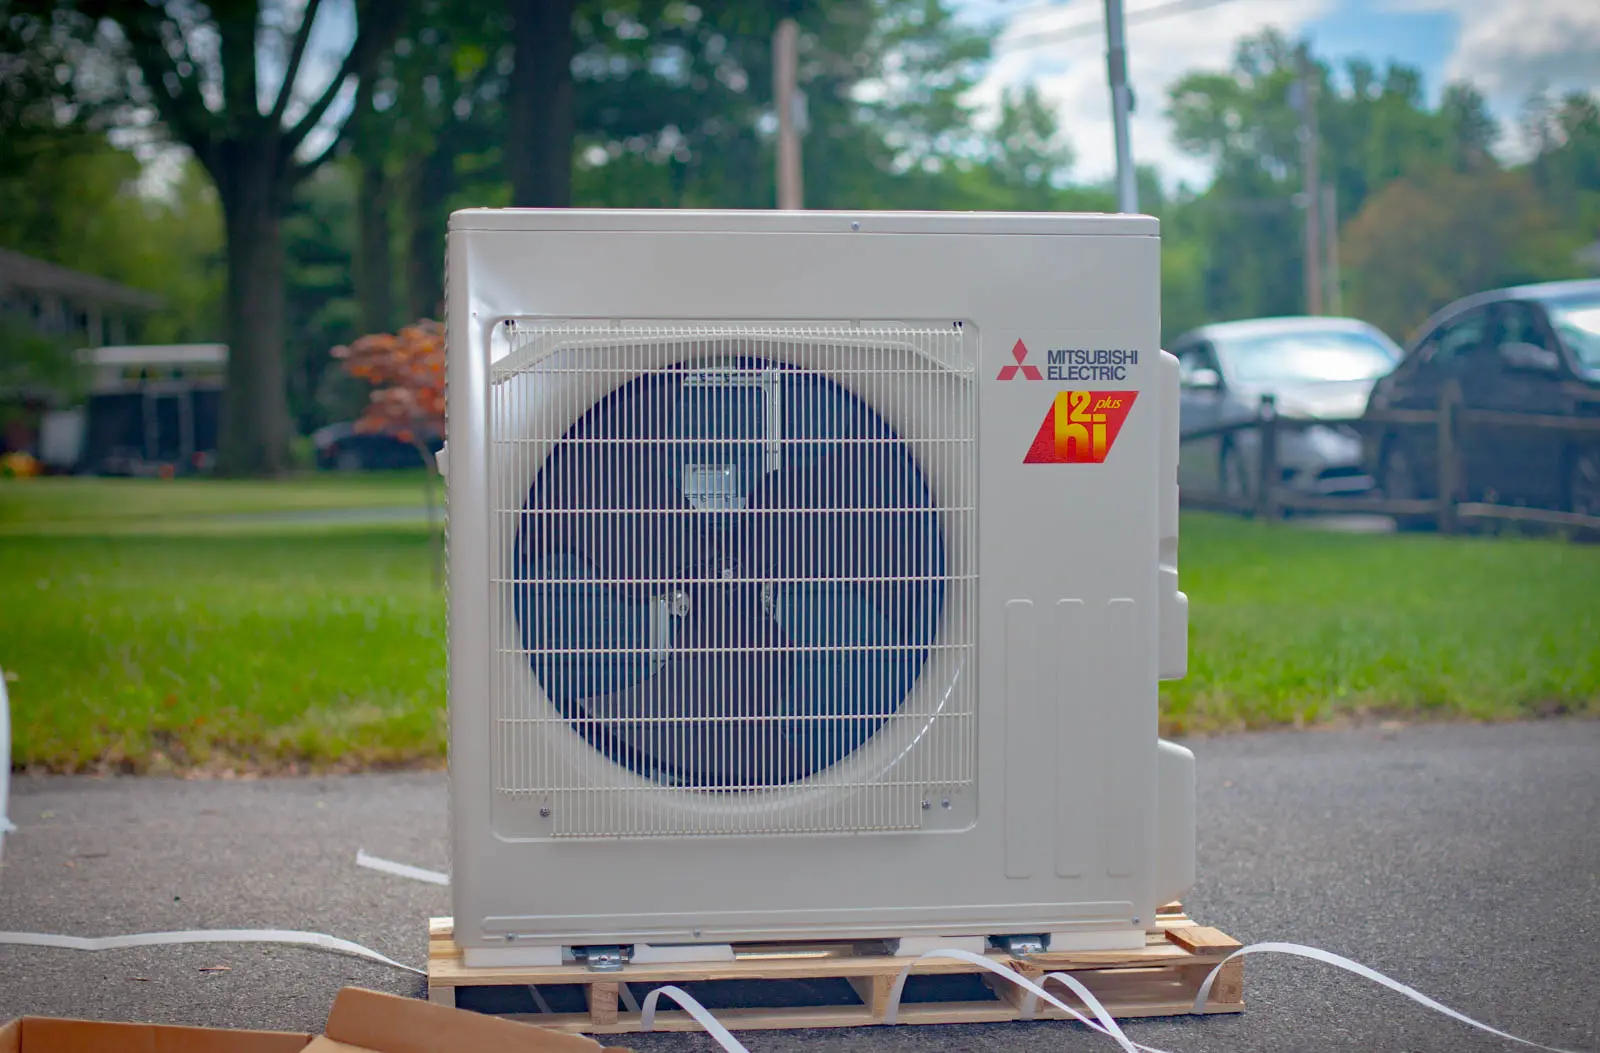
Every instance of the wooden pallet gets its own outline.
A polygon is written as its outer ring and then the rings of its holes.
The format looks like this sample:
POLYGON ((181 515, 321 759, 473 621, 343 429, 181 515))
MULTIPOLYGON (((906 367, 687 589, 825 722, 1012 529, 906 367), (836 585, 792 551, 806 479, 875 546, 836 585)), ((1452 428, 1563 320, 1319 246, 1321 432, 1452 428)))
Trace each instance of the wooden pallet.
MULTIPOLYGON (((507 1011, 502 1014, 565 1032, 607 1034, 641 1031, 638 1004, 652 989, 669 984, 681 986, 707 1005, 723 1024, 733 1030, 868 1026, 883 1023, 891 986, 909 959, 860 954, 849 943, 737 945, 735 962, 628 965, 618 972, 593 972, 581 965, 467 968, 453 940, 452 920, 431 920, 427 983, 430 1000, 455 1006, 461 988, 502 988, 500 994, 531 1001, 541 1012, 507 1011), (564 998, 572 1007, 553 1005, 564 998)), ((1217 930, 1196 924, 1174 903, 1160 912, 1142 950, 1048 953, 1017 958, 994 951, 990 959, 1035 980, 1050 972, 1069 972, 1086 985, 1116 1018, 1191 1014, 1198 989, 1208 972, 1241 944, 1217 930)), ((965 961, 934 959, 915 965, 898 1014, 898 1024, 935 1024, 1071 1018, 1026 991, 965 961)), ((1243 959, 1235 959, 1217 976, 1203 1013, 1230 1013, 1243 1011, 1243 959)), ((699 1030, 701 1025, 663 999, 655 1020, 655 1030, 699 1030)), ((1062 985, 1052 984, 1050 992, 1081 1011, 1083 1007, 1062 985)))

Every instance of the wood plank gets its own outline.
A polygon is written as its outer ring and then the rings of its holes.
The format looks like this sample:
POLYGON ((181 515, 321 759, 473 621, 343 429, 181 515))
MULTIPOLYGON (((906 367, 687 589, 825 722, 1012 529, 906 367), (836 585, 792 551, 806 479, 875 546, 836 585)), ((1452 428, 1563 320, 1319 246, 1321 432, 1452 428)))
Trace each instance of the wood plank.
POLYGON ((1379 423, 1428 426, 1435 425, 1437 421, 1436 411, 1423 410, 1384 409, 1386 410, 1372 410, 1360 420, 1379 423))
POLYGON ((1229 496, 1219 491, 1203 490, 1194 488, 1180 487, 1179 500, 1183 507, 1203 510, 1218 511, 1244 512, 1253 509, 1255 503, 1249 498, 1242 499, 1229 496))
POLYGON ((619 982, 593 982, 584 987, 584 992, 589 1011, 590 1022, 597 1026, 605 1026, 617 1023, 618 1017, 619 982))
POLYGON ((1173 942, 1164 939, 1138 951, 1048 952, 1032 955, 1015 961, 1016 965, 1030 969, 1042 969, 1048 971, 1070 971, 1100 969, 1119 967, 1147 967, 1180 964, 1194 961, 1197 954, 1203 954, 1210 958, 1222 956, 1210 950, 1199 951, 1187 949, 1173 942))
MULTIPOLYGON (((799 979, 867 977, 888 973, 893 976, 914 960, 880 957, 769 959, 744 960, 716 963, 664 963, 652 965, 627 965, 619 972, 605 975, 629 983, 670 983, 764 979, 799 979)), ((544 967, 497 966, 466 967, 458 955, 447 958, 430 958, 429 974, 437 982, 458 985, 532 984, 543 985, 593 982, 597 975, 579 964, 544 967)), ((971 973, 980 968, 966 961, 933 959, 917 963, 914 970, 917 975, 971 973)), ((1126 960, 1162 957, 1148 948, 1142 951, 1114 952, 1093 952, 1102 958, 1101 965, 1126 960)), ((997 954, 990 957, 1002 963, 1008 959, 997 954)), ((1088 959, 1089 951, 1071 957, 1088 959)))
POLYGON ((1019 1019, 1030 1020, 1035 1018, 1041 1002, 1038 996, 1030 991, 997 975, 985 973, 982 979, 998 999, 1008 1004, 1017 1011, 1019 1019))
MULTIPOLYGON (((1110 971, 1077 973, 1072 978, 1083 984, 1100 1001, 1109 1008, 1116 1006, 1125 1007, 1185 1000, 1192 1006, 1197 986, 1190 983, 1182 968, 1167 967, 1158 970, 1129 972, 1110 971)), ((1054 996, 1083 1011, 1085 1007, 1074 993, 1062 983, 1042 979, 1040 984, 1054 996)))
MULTIPOLYGON (((746 945, 734 962, 626 966, 619 972, 595 973, 582 966, 465 968, 447 919, 430 920, 428 983, 430 1000, 453 1005, 457 986, 573 984, 584 987, 587 1013, 516 1015, 556 1030, 596 1034, 637 1032, 640 1018, 635 1005, 619 1006, 622 984, 656 985, 702 982, 845 978, 862 1003, 815 1007, 759 1007, 717 1011, 717 1018, 733 1030, 865 1026, 882 1023, 892 983, 912 962, 883 955, 858 954, 843 943, 746 945)), ((1123 951, 1067 952, 1015 958, 996 952, 988 958, 1038 982, 1049 972, 1071 972, 1118 1018, 1183 1015, 1193 1012, 1193 999, 1206 974, 1239 943, 1215 928, 1196 924, 1175 904, 1168 904, 1146 936, 1145 947, 1123 951)), ((983 972, 984 980, 996 996, 995 1001, 916 1003, 899 1008, 899 1024, 967 1023, 1028 1019, 1071 1019, 1018 986, 983 972)), ((1242 1011, 1243 962, 1235 960, 1218 975, 1204 1013, 1242 1011)), ((980 967, 964 961, 936 959, 914 965, 915 975, 982 973, 980 967)), ((657 1030, 700 1030, 688 1014, 664 1009, 657 1017, 657 1030)), ((1051 993, 1082 1010, 1062 984, 1051 993)))
POLYGON ((1558 526, 1569 526, 1581 529, 1600 531, 1600 517, 1564 511, 1492 504, 1474 502, 1461 504, 1456 507, 1456 514, 1463 517, 1476 518, 1492 518, 1541 523, 1558 526))
MULTIPOLYGON (((1243 960, 1237 959, 1222 966, 1212 984, 1207 1001, 1207 1005, 1222 1005, 1243 1004, 1243 960)), ((1198 995, 1201 986, 1217 967, 1213 965, 1182 966, 1178 971, 1183 974, 1187 994, 1191 1000, 1198 995)))
POLYGON ((1353 495, 1349 496, 1301 494, 1291 490, 1280 489, 1278 505, 1281 509, 1300 512, 1321 512, 1361 514, 1400 515, 1431 514, 1437 511, 1438 502, 1431 499, 1392 499, 1381 497, 1353 495))
MULTIPOLYGON (((780 1009, 734 1009, 717 1011, 717 1019, 732 1031, 744 1031, 884 1026, 881 1020, 873 1020, 862 1007, 800 1007, 780 1009)), ((896 1026, 1005 1022, 1024 1019, 1016 1008, 1002 1002, 970 1002, 966 1003, 919 1003, 901 1007, 896 1026)), ((640 1033, 641 1029, 638 1015, 622 1014, 616 1023, 602 1026, 592 1025, 585 1014, 505 1014, 512 1019, 566 1033, 578 1033, 595 1035, 640 1033)), ((1122 1005, 1107 1005, 1107 1009, 1118 1019, 1190 1015, 1192 1005, 1183 999, 1122 1005)), ((702 1025, 681 1011, 661 1011, 654 1020, 655 1032, 703 1032, 702 1025)), ((1243 1004, 1208 1006, 1203 1015, 1242 1013, 1243 1004)), ((1045 1005, 1034 1019, 1070 1020, 1075 1018, 1045 1005)))
POLYGON ((895 979, 893 976, 886 973, 869 977, 849 977, 848 981, 874 1020, 882 1020, 895 979))
POLYGON ((1225 964, 1217 975, 1210 992, 1208 1001, 1223 1004, 1243 1004, 1244 959, 1236 959, 1225 964))
POLYGON ((1255 417, 1181 432, 1179 438, 1180 445, 1226 436, 1255 429, 1259 423, 1255 417))
POLYGON ((1492 410, 1473 409, 1460 411, 1467 424, 1517 430, 1529 429, 1558 431, 1576 435, 1600 435, 1600 418, 1568 416, 1548 414, 1534 414, 1492 410))
POLYGON ((1436 432, 1436 449, 1437 471, 1436 488, 1438 508, 1434 518, 1437 530, 1443 534, 1455 533, 1455 503, 1458 490, 1463 479, 1459 457, 1460 422, 1457 418, 1463 403, 1461 386, 1458 380, 1452 377, 1446 380, 1438 404, 1438 418, 1436 432))
POLYGON ((1188 951, 1198 953, 1208 951, 1219 951, 1227 953, 1240 949, 1242 944, 1213 927, 1192 925, 1186 927, 1169 929, 1166 933, 1166 938, 1188 951))

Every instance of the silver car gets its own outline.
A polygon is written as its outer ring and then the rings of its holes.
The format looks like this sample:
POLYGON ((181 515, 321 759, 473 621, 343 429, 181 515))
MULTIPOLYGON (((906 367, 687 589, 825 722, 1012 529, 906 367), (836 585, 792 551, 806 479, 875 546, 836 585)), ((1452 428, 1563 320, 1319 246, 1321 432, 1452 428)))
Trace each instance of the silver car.
MULTIPOLYGON (((1237 321, 1204 326, 1184 334, 1168 349, 1179 359, 1181 378, 1180 429, 1183 434, 1257 417, 1263 395, 1273 395, 1279 418, 1324 419, 1333 422, 1360 419, 1375 381, 1392 371, 1402 358, 1402 350, 1380 330, 1360 320, 1328 317, 1286 317, 1237 321)), ((1375 485, 1364 465, 1362 435, 1347 423, 1280 428, 1277 450, 1282 485, 1303 493, 1317 495, 1365 493, 1375 485)), ((1183 444, 1180 462, 1180 485, 1202 490, 1220 491, 1237 500, 1253 499, 1259 478, 1259 433, 1252 429, 1183 444)))

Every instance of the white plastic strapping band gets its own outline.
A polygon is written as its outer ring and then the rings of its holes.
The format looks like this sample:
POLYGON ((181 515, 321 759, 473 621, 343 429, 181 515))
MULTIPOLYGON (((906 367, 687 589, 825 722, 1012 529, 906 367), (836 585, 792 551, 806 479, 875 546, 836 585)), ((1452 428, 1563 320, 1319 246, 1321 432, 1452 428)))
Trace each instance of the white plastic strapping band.
MULTIPOLYGON (((1045 982, 1055 981, 1069 988, 1095 1016, 1093 1020, 1050 994, 1044 987, 989 958, 961 949, 932 950, 908 963, 898 975, 890 993, 883 1023, 895 1025, 906 981, 917 963, 931 959, 953 959, 969 962, 1020 987, 1116 1042, 1127 1053, 1162 1053, 1166 1051, 1131 1041, 1099 999, 1079 980, 1067 973, 1055 972, 1042 977, 1045 982)), ((1507 1040, 1554 1053, 1580 1053, 1544 1045, 1495 1029, 1456 1011, 1368 967, 1329 952, 1289 943, 1265 943, 1248 946, 1230 955, 1209 974, 1199 990, 1193 1011, 1202 1012, 1218 970, 1231 959, 1247 953, 1286 953, 1333 965, 1389 988, 1441 1014, 1507 1040)), ((747 1049, 701 1004, 679 988, 670 985, 651 991, 644 1002, 640 1030, 653 1031, 656 1002, 663 993, 685 1009, 729 1053, 748 1053, 747 1049)))
POLYGON ((397 876, 447 887, 451 883, 448 874, 385 859, 367 854, 363 849, 359 849, 356 858, 356 865, 397 876))
MULTIPOLYGON (((1021 986, 1100 1033, 1110 1036, 1128 1053, 1166 1053, 1162 1050, 1134 1043, 1125 1035, 1101 1002, 1078 980, 1066 974, 1054 973, 1044 978, 1057 980, 1070 988, 1099 1019, 1090 1019, 1051 995, 1041 986, 987 958, 962 949, 933 950, 908 963, 899 976, 891 992, 884 1019, 886 1025, 894 1025, 906 980, 915 963, 934 958, 953 958, 969 962, 1021 986)), ((727 1053, 748 1053, 747 1048, 704 1006, 680 988, 670 985, 651 990, 643 1003, 640 1022, 641 1032, 653 1032, 657 1002, 663 994, 688 1012, 727 1053)))
POLYGON ((700 1003, 677 986, 669 985, 651 990, 642 1005, 640 1026, 643 1032, 653 1031, 657 1002, 662 995, 671 999, 686 1011, 729 1053, 749 1053, 748 1049, 700 1003))
POLYGON ((1406 985, 1362 964, 1327 951, 1298 944, 1279 942, 1265 942, 1246 946, 1232 953, 1209 973, 1199 989, 1195 1003, 1195 1012, 1199 1011, 1207 999, 1214 980, 1223 965, 1234 958, 1255 953, 1276 953, 1296 956, 1334 966, 1388 988, 1434 1011, 1472 1027, 1512 1042, 1555 1053, 1581 1053, 1577 1051, 1543 1045, 1494 1028, 1446 1006, 1406 985))
POLYGON ((8 805, 9 779, 11 764, 9 703, 4 669, 0 667, 0 761, 4 762, 0 769, 0 859, 3 859, 5 834, 16 829, 8 819, 8 805))
POLYGON ((1097 1019, 1091 1019, 1050 994, 1040 985, 985 956, 963 949, 934 949, 911 961, 902 969, 890 991, 884 1018, 885 1025, 895 1025, 905 985, 914 966, 928 959, 953 959, 971 963, 1024 989, 1070 1015, 1095 1031, 1112 1038, 1128 1053, 1165 1053, 1163 1051, 1140 1045, 1129 1039, 1101 1002, 1078 980, 1065 973, 1051 973, 1046 979, 1057 979, 1076 994, 1097 1019))
POLYGON ((419 975, 427 975, 424 971, 396 961, 370 948, 326 934, 291 930, 257 929, 218 929, 142 933, 108 937, 90 938, 27 932, 0 932, 0 945, 36 946, 93 952, 150 946, 223 943, 262 943, 307 946, 360 957, 419 975))

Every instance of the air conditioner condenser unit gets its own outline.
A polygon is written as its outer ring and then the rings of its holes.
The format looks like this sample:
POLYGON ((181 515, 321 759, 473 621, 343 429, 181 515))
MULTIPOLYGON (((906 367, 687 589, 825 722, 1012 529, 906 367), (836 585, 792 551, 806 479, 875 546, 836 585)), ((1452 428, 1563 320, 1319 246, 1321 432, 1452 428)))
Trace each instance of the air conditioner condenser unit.
POLYGON ((930 946, 1014 941, 1061 950, 1140 947, 1157 907, 1187 891, 1194 874, 1194 764, 1189 751, 1158 739, 1157 681, 1185 673, 1187 602, 1177 586, 1177 365, 1159 346, 1159 242, 1156 220, 1137 216, 767 212, 468 210, 452 216, 448 244, 448 568, 454 933, 468 964, 551 964, 595 954, 717 959, 739 942, 882 939, 905 955, 930 946))

